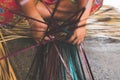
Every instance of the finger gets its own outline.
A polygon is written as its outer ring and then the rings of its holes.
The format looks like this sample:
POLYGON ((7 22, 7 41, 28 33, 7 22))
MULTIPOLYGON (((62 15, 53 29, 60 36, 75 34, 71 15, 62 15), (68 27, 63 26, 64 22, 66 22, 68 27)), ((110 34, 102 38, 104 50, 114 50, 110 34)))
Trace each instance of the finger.
POLYGON ((50 38, 46 36, 44 39, 44 40, 49 41, 50 41, 50 38))
POLYGON ((69 41, 70 43, 73 42, 76 37, 74 34, 68 39, 68 43, 69 41))
POLYGON ((75 38, 72 42, 73 45, 76 45, 78 43, 79 39, 75 38))
POLYGON ((43 28, 40 27, 36 28, 32 28, 32 31, 35 32, 45 32, 46 30, 46 28, 43 28))
POLYGON ((53 39, 55 38, 55 36, 49 35, 50 38, 53 39))
POLYGON ((35 39, 34 37, 35 42, 38 44, 41 42, 41 39, 35 39))
POLYGON ((72 44, 77 45, 79 45, 84 39, 85 38, 80 36, 75 39, 74 40, 72 43, 72 44))
POLYGON ((46 31, 47 27, 47 25, 39 23, 33 23, 35 24, 31 24, 31 27, 32 31, 38 31, 38 32, 42 31, 46 31))
POLYGON ((78 45, 84 41, 84 38, 80 39, 77 43, 77 45, 78 45))

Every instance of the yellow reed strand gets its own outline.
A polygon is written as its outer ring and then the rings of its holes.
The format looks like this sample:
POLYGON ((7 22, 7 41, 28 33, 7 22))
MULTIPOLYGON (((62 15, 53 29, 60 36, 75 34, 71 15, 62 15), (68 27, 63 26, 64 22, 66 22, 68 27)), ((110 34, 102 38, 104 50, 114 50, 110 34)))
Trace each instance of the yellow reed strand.
MULTIPOLYGON (((17 80, 14 72, 12 67, 8 58, 6 59, 0 60, 0 80, 17 80)), ((2 45, 2 43, 0 43, 0 57, 2 57, 6 55, 8 54, 6 52, 8 51, 5 51, 2 45)), ((7 43, 4 42, 4 38, 0 32, 0 37, 1 37, 4 43, 5 44, 7 43)), ((8 50, 8 48, 5 49, 8 50)), ((6 46, 7 46, 7 45, 6 44, 6 46)))

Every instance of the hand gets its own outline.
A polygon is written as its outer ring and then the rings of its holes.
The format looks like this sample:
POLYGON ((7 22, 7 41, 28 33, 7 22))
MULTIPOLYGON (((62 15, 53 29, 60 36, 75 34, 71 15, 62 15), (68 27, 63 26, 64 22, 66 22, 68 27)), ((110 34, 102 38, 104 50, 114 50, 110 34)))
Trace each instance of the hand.
MULTIPOLYGON (((47 25, 43 23, 37 22, 38 21, 29 20, 30 25, 32 30, 32 35, 34 39, 37 43, 40 43, 41 39, 43 38, 47 28, 47 25)), ((49 38, 44 38, 47 40, 49 38)))
POLYGON ((68 41, 68 42, 73 44, 74 45, 79 45, 84 39, 86 32, 86 28, 85 27, 81 27, 76 29, 75 30, 73 33, 73 34, 68 41))

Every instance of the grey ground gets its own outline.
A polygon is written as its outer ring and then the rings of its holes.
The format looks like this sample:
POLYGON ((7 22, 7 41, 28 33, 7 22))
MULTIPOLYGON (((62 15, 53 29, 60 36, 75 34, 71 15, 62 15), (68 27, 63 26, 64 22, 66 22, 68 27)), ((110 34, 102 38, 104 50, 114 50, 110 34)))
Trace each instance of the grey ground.
POLYGON ((91 66, 92 71, 95 78, 95 80, 120 80, 120 75, 119 77, 120 71, 120 40, 116 40, 108 38, 91 38, 87 39, 84 43, 85 52, 86 52, 89 62, 91 66))

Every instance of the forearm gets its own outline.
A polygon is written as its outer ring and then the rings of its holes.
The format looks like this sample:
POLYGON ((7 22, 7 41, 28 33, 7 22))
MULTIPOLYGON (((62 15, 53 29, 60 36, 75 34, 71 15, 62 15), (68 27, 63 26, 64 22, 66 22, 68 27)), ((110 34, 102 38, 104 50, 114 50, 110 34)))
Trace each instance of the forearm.
POLYGON ((80 19, 80 23, 79 21, 78 26, 82 26, 81 25, 85 26, 87 20, 90 14, 90 11, 92 7, 93 0, 85 0, 81 3, 83 3, 82 6, 79 7, 85 7, 85 10, 81 18, 80 19))
MULTIPOLYGON (((39 14, 39 13, 34 2, 34 0, 26 0, 26 1, 27 2, 23 2, 21 1, 25 1, 25 0, 18 0, 19 5, 20 3, 21 8, 25 15, 33 18, 41 21, 44 22, 44 20, 41 16, 41 14, 39 14)), ((29 22, 32 30, 32 34, 34 39, 35 39, 35 41, 39 43, 39 42, 44 35, 45 30, 46 32, 47 26, 46 24, 33 20, 29 19, 28 20, 29 22)))
POLYGON ((85 27, 87 19, 88 19, 92 5, 92 1, 94 0, 79 0, 81 1, 80 5, 80 9, 84 7, 86 8, 81 18, 80 19, 80 23, 79 21, 77 26, 81 28, 79 28, 75 29, 73 33, 73 34, 68 41, 69 42, 75 45, 75 44, 79 44, 83 41, 86 34, 86 27, 85 27))
POLYGON ((34 0, 18 0, 18 4, 19 3, 21 8, 24 13, 24 14, 28 16, 39 20, 44 21, 42 17, 40 15, 37 9, 36 8, 36 4, 35 6, 34 0), (25 3, 25 1, 26 1, 26 2, 25 3))

